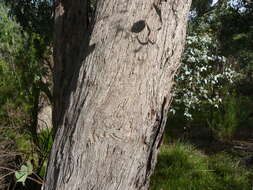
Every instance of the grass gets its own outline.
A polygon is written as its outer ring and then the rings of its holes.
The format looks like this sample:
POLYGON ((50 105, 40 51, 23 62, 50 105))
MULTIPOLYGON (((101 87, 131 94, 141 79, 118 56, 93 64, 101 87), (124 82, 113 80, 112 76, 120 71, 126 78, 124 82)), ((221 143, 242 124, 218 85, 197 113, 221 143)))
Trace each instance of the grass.
POLYGON ((251 190, 250 177, 250 172, 239 166, 237 162, 227 155, 225 154, 220 154, 208 157, 197 150, 192 146, 187 144, 180 143, 176 143, 172 145, 164 145, 161 149, 158 159, 157 167, 151 179, 150 190, 251 190))

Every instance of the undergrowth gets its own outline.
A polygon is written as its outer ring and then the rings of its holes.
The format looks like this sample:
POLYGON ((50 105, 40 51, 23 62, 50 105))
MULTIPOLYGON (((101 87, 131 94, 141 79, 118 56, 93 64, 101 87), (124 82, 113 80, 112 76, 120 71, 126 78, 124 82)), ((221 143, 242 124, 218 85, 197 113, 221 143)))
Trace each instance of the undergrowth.
POLYGON ((203 154, 192 146, 187 144, 180 143, 176 143, 171 145, 164 145, 161 149, 160 153, 158 157, 158 162, 154 173, 151 180, 150 190, 251 190, 250 177, 253 174, 240 166, 238 162, 226 154, 220 154, 214 155, 209 157, 203 154))

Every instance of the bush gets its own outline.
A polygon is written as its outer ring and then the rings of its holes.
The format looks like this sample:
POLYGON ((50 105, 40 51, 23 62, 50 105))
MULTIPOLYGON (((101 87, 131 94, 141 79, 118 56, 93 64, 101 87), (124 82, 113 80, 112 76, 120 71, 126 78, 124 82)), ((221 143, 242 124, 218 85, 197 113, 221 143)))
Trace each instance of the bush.
MULTIPOLYGON (((2 145, 13 143, 13 148, 18 154, 22 155, 20 164, 28 160, 34 160, 34 171, 40 173, 44 173, 45 165, 52 142, 51 131, 44 131, 39 134, 37 130, 38 116, 41 107, 40 102, 42 96, 47 96, 51 98, 50 90, 49 69, 51 62, 51 49, 49 39, 43 35, 36 33, 32 30, 25 30, 26 28, 15 21, 15 16, 11 14, 11 10, 0 0, 0 95, 0 147, 6 151, 9 149, 2 145)), ((16 169, 20 166, 18 164, 17 168, 13 167, 9 169, 16 169)))
POLYGON ((226 140, 232 138, 234 135, 238 126, 238 113, 239 109, 238 98, 234 95, 230 95, 232 96, 227 97, 224 102, 222 106, 222 109, 216 110, 212 115, 211 122, 209 122, 209 127, 213 130, 215 135, 220 139, 222 140, 226 140))

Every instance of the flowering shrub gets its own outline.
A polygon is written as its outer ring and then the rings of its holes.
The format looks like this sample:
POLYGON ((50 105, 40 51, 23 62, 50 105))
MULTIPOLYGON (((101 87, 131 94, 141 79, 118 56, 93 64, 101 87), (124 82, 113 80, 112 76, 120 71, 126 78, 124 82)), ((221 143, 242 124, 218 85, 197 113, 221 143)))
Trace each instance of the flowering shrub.
POLYGON ((179 104, 181 109, 183 105, 184 112, 184 116, 188 119, 192 118, 191 110, 197 109, 201 109, 205 104, 210 105, 216 108, 222 103, 224 96, 228 93, 225 89, 226 86, 233 83, 238 76, 238 73, 235 72, 224 56, 220 56, 218 52, 218 42, 207 34, 200 34, 194 33, 188 36, 186 40, 186 48, 184 53, 182 57, 182 66, 180 72, 176 75, 175 80, 177 85, 174 90, 174 103, 172 107, 171 111, 175 113, 179 108, 179 104))

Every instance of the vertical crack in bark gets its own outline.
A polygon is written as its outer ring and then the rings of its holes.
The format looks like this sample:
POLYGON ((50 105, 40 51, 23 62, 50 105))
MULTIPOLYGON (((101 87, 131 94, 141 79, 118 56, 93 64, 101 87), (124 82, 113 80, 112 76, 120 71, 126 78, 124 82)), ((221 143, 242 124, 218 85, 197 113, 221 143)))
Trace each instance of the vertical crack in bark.
POLYGON ((166 113, 166 108, 165 108, 167 104, 167 99, 165 96, 164 98, 161 109, 160 114, 160 116, 157 130, 156 130, 154 138, 150 148, 150 152, 148 158, 146 172, 146 178, 145 183, 149 182, 148 181, 148 179, 154 168, 155 164, 155 158, 157 151, 157 150, 159 147, 160 142, 163 135, 163 133, 165 125, 166 119, 168 117, 164 117, 164 116, 166 113))
POLYGON ((157 4, 153 3, 153 6, 159 18, 160 23, 162 24, 163 23, 162 18, 161 6, 160 8, 161 4, 161 2, 160 0, 157 4))

